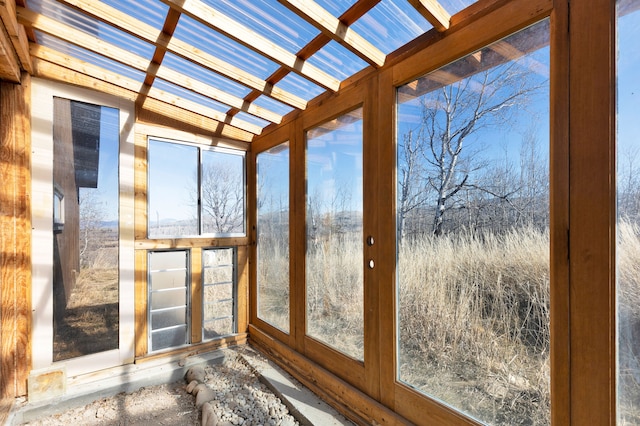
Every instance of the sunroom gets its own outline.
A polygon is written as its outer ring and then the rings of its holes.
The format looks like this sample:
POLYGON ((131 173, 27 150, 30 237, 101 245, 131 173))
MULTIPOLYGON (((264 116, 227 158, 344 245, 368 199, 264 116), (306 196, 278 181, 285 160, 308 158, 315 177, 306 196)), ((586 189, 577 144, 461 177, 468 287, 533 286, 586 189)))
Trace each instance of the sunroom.
POLYGON ((640 124, 640 0, 603 0, 0 0, 0 109, 1 419, 3 423, 17 398, 54 402, 79 380, 115 368, 205 354, 222 348, 248 345, 262 353, 356 424, 640 425, 640 124))

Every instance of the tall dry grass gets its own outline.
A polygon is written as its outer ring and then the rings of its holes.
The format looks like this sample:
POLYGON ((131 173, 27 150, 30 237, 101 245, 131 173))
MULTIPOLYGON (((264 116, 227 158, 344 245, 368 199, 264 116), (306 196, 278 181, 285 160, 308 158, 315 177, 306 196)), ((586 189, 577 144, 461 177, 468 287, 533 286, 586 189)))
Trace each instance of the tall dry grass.
POLYGON ((640 425, 640 261, 640 224, 628 219, 623 219, 618 222, 617 231, 618 235, 616 259, 617 263, 618 306, 618 412, 621 425, 640 425))
POLYGON ((522 228, 502 234, 464 232, 442 237, 424 237, 405 242, 398 252, 398 291, 399 379, 489 424, 549 424, 549 233, 529 228, 522 228))
MULTIPOLYGON (((486 423, 497 425, 525 424, 540 425, 550 424, 550 328, 549 236, 547 231, 524 227, 501 234, 464 232, 442 237, 423 237, 404 241, 398 252, 398 379, 486 423)), ((307 306, 311 328, 328 343, 347 353, 361 353, 363 341, 358 337, 362 324, 362 290, 360 286, 362 269, 361 246, 344 244, 350 239, 334 235, 333 240, 307 250, 307 306)), ((623 219, 618 226, 617 264, 618 290, 619 411, 621 424, 640 424, 640 284, 640 224, 623 219)), ((272 297, 261 299, 272 311, 283 310, 281 294, 285 290, 277 288, 272 297)), ((284 265, 288 260, 281 252, 273 265, 284 265)), ((271 274, 261 279, 273 279, 271 274)))

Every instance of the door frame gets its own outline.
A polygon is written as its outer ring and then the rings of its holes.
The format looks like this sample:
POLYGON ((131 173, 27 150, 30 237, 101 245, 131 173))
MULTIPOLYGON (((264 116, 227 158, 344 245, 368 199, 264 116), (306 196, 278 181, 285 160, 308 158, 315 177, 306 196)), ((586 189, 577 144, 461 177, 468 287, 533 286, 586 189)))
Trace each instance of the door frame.
POLYGON ((38 344, 32 345, 32 369, 59 368, 66 370, 66 376, 71 377, 133 362, 135 337, 134 310, 134 135, 135 108, 132 101, 69 85, 33 78, 31 119, 32 125, 32 254, 32 340, 38 344), (119 115, 119 331, 119 348, 112 350, 56 362, 53 361, 53 158, 53 96, 119 109, 119 115))

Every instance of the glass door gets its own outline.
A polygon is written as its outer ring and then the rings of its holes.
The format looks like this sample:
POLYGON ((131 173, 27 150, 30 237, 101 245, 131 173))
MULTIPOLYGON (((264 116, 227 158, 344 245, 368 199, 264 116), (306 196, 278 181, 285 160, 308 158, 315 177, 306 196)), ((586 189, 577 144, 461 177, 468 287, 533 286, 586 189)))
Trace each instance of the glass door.
POLYGON ((356 361, 364 362, 364 277, 363 184, 363 108, 361 107, 308 130, 306 134, 306 180, 306 334, 314 340, 356 361))
POLYGON ((33 114, 42 119, 34 122, 34 155, 47 160, 33 163, 33 192, 47 208, 35 209, 33 213, 34 231, 34 277, 33 294, 34 316, 34 340, 40 342, 34 349, 34 368, 64 368, 68 376, 90 372, 131 361, 133 357, 133 173, 133 145, 121 140, 126 134, 128 112, 106 98, 96 99, 85 92, 47 84, 36 84, 35 95, 41 97, 33 114))

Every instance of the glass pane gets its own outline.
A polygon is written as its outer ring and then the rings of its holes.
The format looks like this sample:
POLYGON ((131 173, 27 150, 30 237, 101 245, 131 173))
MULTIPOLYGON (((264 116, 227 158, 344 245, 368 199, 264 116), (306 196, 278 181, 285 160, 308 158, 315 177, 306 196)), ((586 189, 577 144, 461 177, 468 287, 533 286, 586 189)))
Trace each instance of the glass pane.
POLYGON ((363 338, 364 328, 363 305, 363 240, 362 217, 363 210, 362 163, 363 142, 362 123, 362 107, 313 129, 307 132, 307 151, 306 274, 307 334, 358 360, 364 360, 363 338))
POLYGON ((544 21, 465 58, 398 88, 397 161, 397 250, 398 380, 489 425, 550 424, 549 327, 549 80, 549 21, 544 21))
POLYGON ((203 312, 203 339, 210 339, 235 333, 234 321, 235 317, 235 249, 230 248, 203 250, 203 263, 204 275, 202 304, 203 312))
POLYGON ((640 120, 638 120, 640 82, 638 75, 640 68, 640 1, 618 0, 617 38, 618 42, 617 70, 617 166, 618 238, 616 256, 617 267, 618 361, 618 425, 640 425, 640 276, 637 272, 640 268, 640 157, 640 120))
POLYGON ((289 329, 289 286, 290 282, 289 267, 289 143, 286 142, 257 155, 257 278, 257 317, 288 333, 289 329))
POLYGON ((203 233, 212 233, 226 235, 244 235, 245 229, 245 220, 244 153, 233 153, 204 150, 202 154, 202 182, 201 186, 202 196, 202 211, 203 233))
POLYGON ((148 257, 149 280, 148 284, 149 316, 149 345, 152 351, 165 348, 184 345, 188 343, 189 315, 190 308, 188 295, 190 286, 189 257, 189 252, 185 250, 157 252, 149 252, 148 257))
POLYGON ((153 292, 151 296, 150 305, 152 310, 168 308, 179 306, 186 306, 187 303, 186 298, 186 292, 183 285, 183 287, 175 289, 170 289, 166 291, 160 292, 153 292))
POLYGON ((196 147, 150 139, 148 150, 148 224, 150 237, 198 235, 197 185, 198 151, 196 147))
POLYGON ((152 332, 152 336, 151 351, 155 351, 172 347, 180 346, 184 345, 187 340, 187 334, 188 330, 186 326, 182 326, 180 327, 171 328, 152 332))
POLYGON ((203 330, 203 339, 208 340, 217 338, 227 336, 234 333, 234 325, 233 318, 221 318, 204 323, 203 330))
POLYGON ((54 98, 54 163, 53 167, 54 277, 53 285, 54 291, 53 315, 54 329, 53 360, 57 361, 118 348, 119 310, 119 208, 119 110, 60 98, 54 98))

